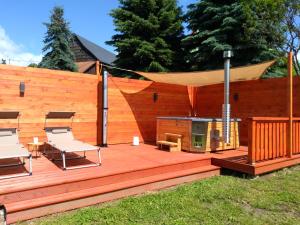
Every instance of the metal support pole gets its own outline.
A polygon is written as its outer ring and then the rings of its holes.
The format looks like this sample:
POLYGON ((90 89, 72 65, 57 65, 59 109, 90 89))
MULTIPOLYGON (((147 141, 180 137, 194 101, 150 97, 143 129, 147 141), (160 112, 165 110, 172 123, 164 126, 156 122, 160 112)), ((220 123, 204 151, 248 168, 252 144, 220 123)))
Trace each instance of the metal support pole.
POLYGON ((29 158, 29 175, 32 175, 32 156, 30 153, 29 158))
POLYGON ((5 206, 3 205, 5 204, 1 204, 0 207, 0 224, 5 225, 7 225, 7 211, 5 206))
POLYGON ((66 164, 66 159, 65 152, 60 153, 62 154, 63 168, 63 170, 66 170, 67 169, 66 164))
POLYGON ((100 148, 97 150, 98 158, 98 165, 101 165, 102 163, 101 155, 100 148))
POLYGON ((102 92, 103 90, 102 97, 102 103, 103 107, 102 120, 102 145, 103 147, 107 147, 107 126, 108 108, 108 81, 107 83, 108 76, 108 72, 106 71, 104 71, 102 81, 102 92))
POLYGON ((229 99, 230 95, 230 58, 233 56, 232 51, 224 51, 223 55, 224 59, 224 102, 222 112, 223 110, 223 135, 224 143, 226 144, 230 144, 230 103, 229 99))

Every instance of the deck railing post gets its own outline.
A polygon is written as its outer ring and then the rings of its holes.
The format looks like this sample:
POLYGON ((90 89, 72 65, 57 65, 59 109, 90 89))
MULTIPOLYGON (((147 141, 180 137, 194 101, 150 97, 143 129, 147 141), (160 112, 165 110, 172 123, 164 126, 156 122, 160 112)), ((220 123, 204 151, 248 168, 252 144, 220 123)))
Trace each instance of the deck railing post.
POLYGON ((255 157, 256 150, 255 146, 256 140, 255 141, 256 133, 256 121, 252 119, 254 118, 249 118, 248 121, 248 159, 250 164, 253 165, 254 165, 256 160, 255 157))
POLYGON ((287 155, 288 157, 292 157, 293 151, 293 53, 291 52, 289 52, 288 57, 288 87, 289 93, 288 104, 289 117, 288 134, 288 144, 287 155))

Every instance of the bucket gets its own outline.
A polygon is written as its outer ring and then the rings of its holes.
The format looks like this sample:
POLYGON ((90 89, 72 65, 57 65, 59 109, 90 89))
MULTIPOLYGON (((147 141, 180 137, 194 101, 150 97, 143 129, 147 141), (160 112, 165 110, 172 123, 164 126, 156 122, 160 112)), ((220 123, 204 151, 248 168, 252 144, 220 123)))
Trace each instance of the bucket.
POLYGON ((139 137, 138 136, 134 136, 133 139, 133 146, 138 146, 139 144, 139 137))
POLYGON ((38 144, 39 140, 38 141, 38 137, 34 137, 33 139, 33 143, 36 144, 38 144))

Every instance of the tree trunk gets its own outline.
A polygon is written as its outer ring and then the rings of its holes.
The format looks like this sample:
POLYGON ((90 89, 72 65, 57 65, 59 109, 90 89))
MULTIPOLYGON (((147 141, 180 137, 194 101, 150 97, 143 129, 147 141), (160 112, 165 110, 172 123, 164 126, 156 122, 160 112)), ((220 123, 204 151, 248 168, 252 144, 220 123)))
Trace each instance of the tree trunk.
POLYGON ((295 54, 293 58, 294 64, 293 62, 296 73, 297 76, 300 76, 300 65, 296 55, 295 54))

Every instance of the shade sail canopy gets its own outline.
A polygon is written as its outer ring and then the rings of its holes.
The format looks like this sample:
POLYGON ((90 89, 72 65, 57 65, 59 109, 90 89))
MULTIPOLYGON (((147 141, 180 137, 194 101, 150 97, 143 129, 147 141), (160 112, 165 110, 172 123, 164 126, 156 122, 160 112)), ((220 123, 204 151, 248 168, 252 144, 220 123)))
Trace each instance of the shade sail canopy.
MULTIPOLYGON (((191 72, 162 73, 157 73, 139 72, 135 72, 153 81, 158 82, 172 84, 184 85, 189 86, 193 86, 195 87, 209 85, 223 83, 224 81, 224 70, 215 70, 211 71, 191 72)), ((241 81, 254 80, 259 79, 263 74, 275 61, 269 61, 263 63, 249 66, 233 68, 231 70, 231 76, 230 81, 233 82, 241 81)))

